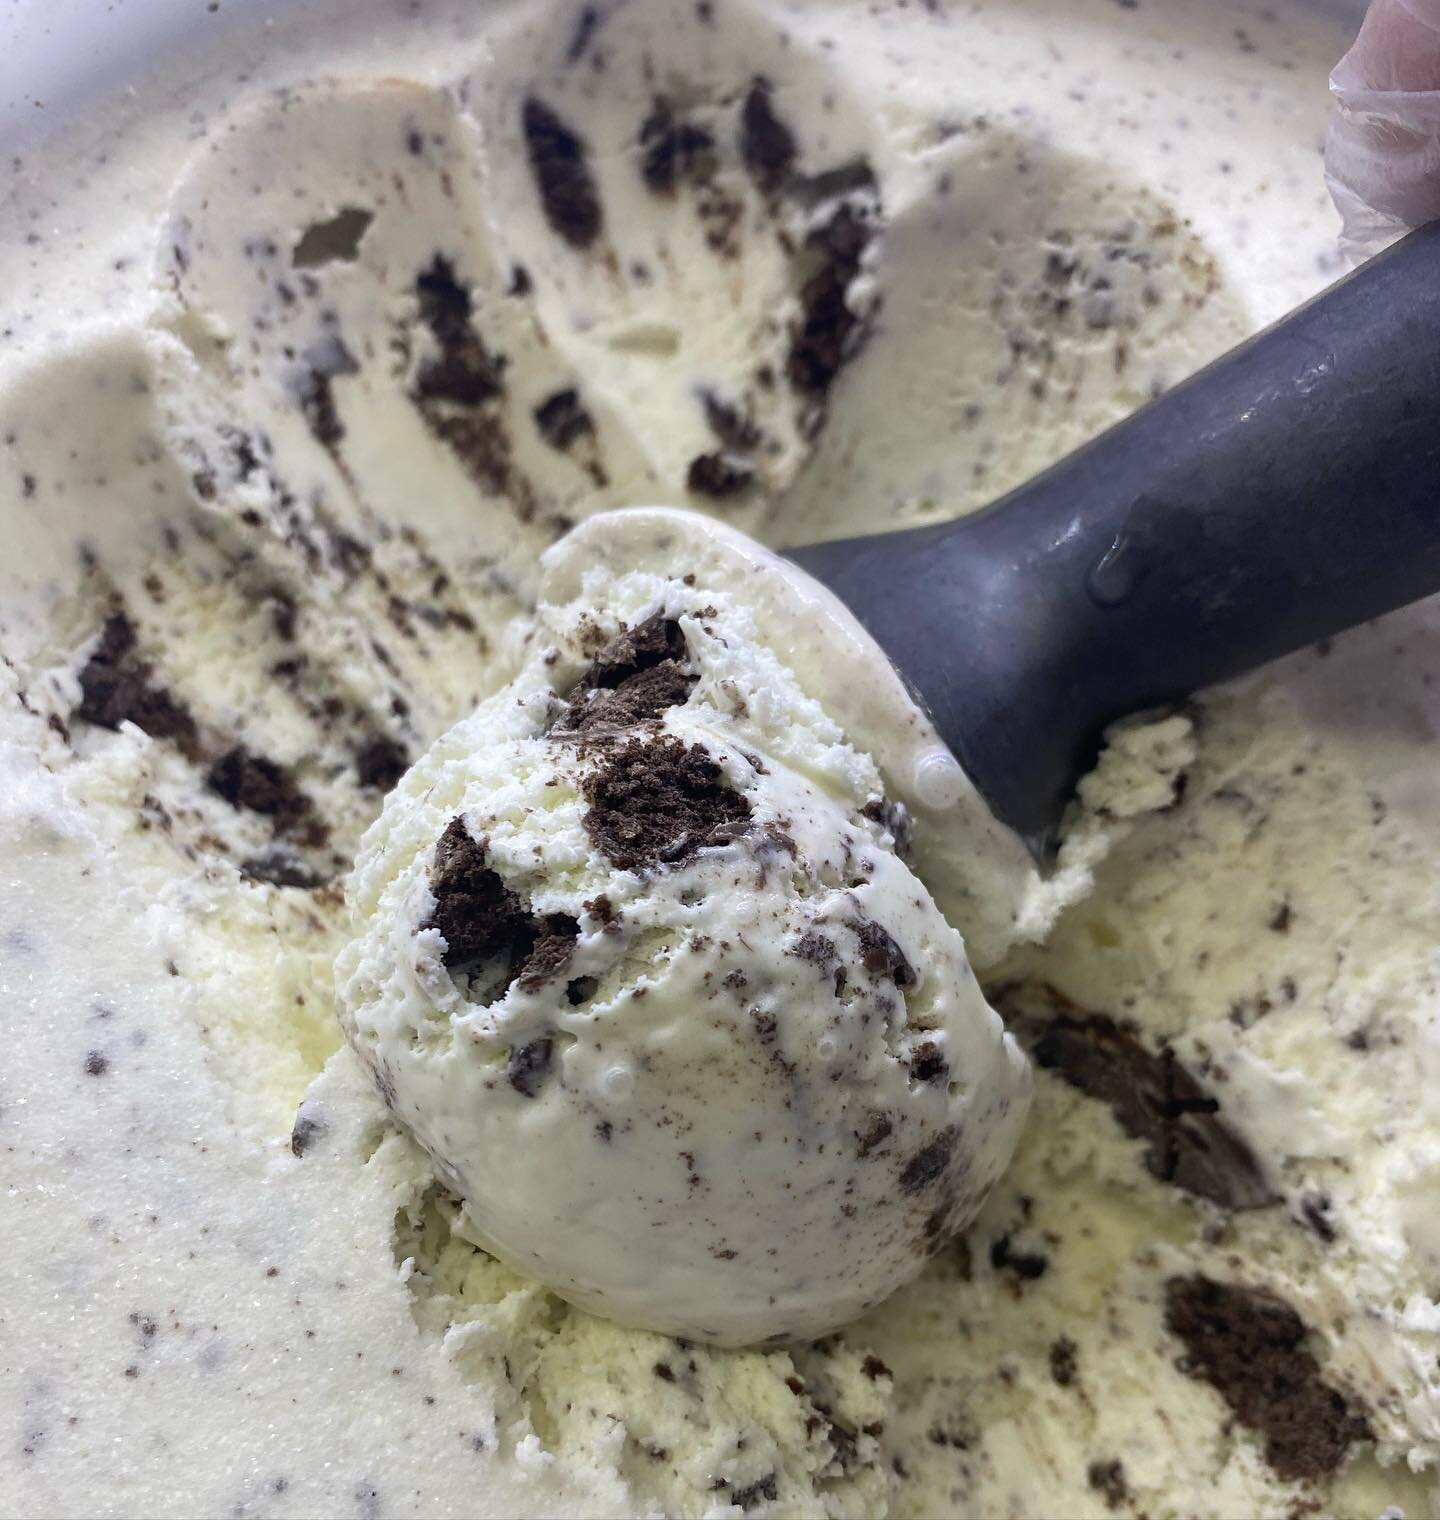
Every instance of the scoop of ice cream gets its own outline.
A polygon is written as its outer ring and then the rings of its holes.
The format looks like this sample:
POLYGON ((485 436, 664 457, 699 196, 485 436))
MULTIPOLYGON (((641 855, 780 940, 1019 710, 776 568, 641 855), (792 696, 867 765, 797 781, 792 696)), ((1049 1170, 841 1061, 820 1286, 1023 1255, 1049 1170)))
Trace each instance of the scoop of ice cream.
POLYGON ((542 607, 539 636, 522 675, 439 740, 401 782, 363 843, 350 891, 356 933, 337 965, 342 1022, 394 1111, 427 1149, 488 1248, 582 1306, 620 1321, 725 1344, 822 1333, 883 1299, 972 1216, 1009 1159, 1028 1108, 1029 1069, 978 989, 961 940, 905 860, 909 815, 886 796, 879 772, 760 639, 747 606, 693 577, 592 572, 574 603, 542 607))

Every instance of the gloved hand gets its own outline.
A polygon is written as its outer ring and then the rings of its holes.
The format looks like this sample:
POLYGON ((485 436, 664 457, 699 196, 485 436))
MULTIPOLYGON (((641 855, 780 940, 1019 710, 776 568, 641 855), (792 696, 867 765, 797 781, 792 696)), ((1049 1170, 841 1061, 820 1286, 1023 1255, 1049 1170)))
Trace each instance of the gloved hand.
POLYGON ((1440 216, 1440 0, 1372 0, 1355 43, 1332 72, 1330 83, 1334 104, 1325 151, 1326 180, 1344 220, 1342 247, 1354 261, 1369 256, 1409 229, 1440 216))

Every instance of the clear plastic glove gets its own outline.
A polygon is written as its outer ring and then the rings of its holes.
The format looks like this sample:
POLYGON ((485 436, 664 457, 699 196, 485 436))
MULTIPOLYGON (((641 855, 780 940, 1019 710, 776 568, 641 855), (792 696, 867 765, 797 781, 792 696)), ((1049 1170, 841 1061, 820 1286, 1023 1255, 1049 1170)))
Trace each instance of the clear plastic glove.
POLYGON ((1342 247, 1353 261, 1368 257, 1409 229, 1440 216, 1440 0, 1372 0, 1357 38, 1330 76, 1334 103, 1325 152, 1326 181, 1344 220, 1342 247))

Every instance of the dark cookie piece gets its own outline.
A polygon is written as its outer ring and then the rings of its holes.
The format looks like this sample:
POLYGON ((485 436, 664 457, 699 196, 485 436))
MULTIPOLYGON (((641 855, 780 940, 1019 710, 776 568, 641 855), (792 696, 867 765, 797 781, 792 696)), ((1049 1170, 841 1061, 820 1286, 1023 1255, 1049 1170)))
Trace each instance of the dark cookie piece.
POLYGON ((1166 1281, 1165 1325, 1187 1347, 1180 1369, 1213 1385, 1240 1422, 1264 1440, 1266 1460, 1280 1479, 1295 1481, 1325 1477, 1339 1468, 1351 1443, 1372 1438, 1365 1412, 1323 1380, 1320 1366, 1306 1344, 1307 1326, 1287 1303, 1268 1292, 1238 1284, 1218 1282, 1197 1274, 1166 1281))
POLYGON ((586 146, 555 112, 533 95, 524 100, 522 125, 531 167, 548 224, 560 237, 578 249, 588 248, 600 234, 603 219, 598 190, 587 161, 586 146))
POLYGON ((555 393, 538 406, 533 413, 537 428, 547 443, 559 452, 564 452, 580 439, 595 434, 595 425, 592 417, 582 404, 577 389, 570 388, 555 393))
POLYGON ((1096 1460, 1089 1463, 1087 1470, 1087 1481, 1090 1487, 1100 1493, 1109 1510, 1116 1510, 1129 1501, 1130 1495, 1123 1465, 1118 1459, 1106 1460, 1096 1460))
POLYGON ((686 701, 695 678, 673 662, 666 662, 630 676, 613 690, 597 689, 576 695, 558 732, 578 734, 594 733, 601 730, 632 727, 658 719, 665 711, 686 701))
POLYGON ((424 363, 417 376, 415 397, 422 401, 445 401, 461 407, 475 407, 502 394, 505 361, 490 354, 471 324, 472 301, 468 288, 458 281, 451 262, 437 254, 428 268, 417 277, 415 288, 421 319, 439 348, 439 356, 424 363))
POLYGON ((624 870, 639 870, 677 863, 692 857, 703 847, 732 841, 748 830, 751 813, 748 799, 728 786, 717 763, 698 745, 687 747, 675 737, 663 736, 649 740, 631 739, 584 782, 583 793, 590 806, 582 821, 586 832, 610 862, 624 870))
POLYGON ((447 942, 442 961, 450 971, 463 976, 495 963, 504 965, 508 978, 493 994, 497 999, 517 980, 523 992, 535 990, 567 967, 578 935, 578 922, 564 915, 535 916, 487 863, 487 844, 472 838, 461 817, 451 819, 436 846, 430 882, 436 905, 433 915, 421 928, 438 928, 447 942))
POLYGON ((324 1109, 317 1104, 307 1101, 300 1106, 293 1124, 290 1143, 291 1152, 298 1158, 302 1157, 312 1149, 323 1134, 331 1128, 331 1123, 324 1109))
POLYGON ((565 915, 549 915, 543 919, 533 921, 538 927, 539 932, 519 972, 517 983, 522 991, 533 990, 565 970, 573 956, 578 935, 578 921, 565 915))
POLYGON ((913 1052, 910 1065, 911 1080, 925 1083, 940 1082, 949 1076, 949 1067, 939 1043, 933 1040, 924 1040, 917 1045, 913 1052))
POLYGON ((958 1126, 949 1125, 908 1162, 900 1174, 899 1183, 902 1192, 911 1195, 918 1193, 941 1178, 949 1166, 959 1140, 958 1126))
POLYGON ((670 195, 681 181, 707 179, 714 168, 714 140, 709 131, 675 115, 672 104, 664 97, 656 97, 651 110, 640 127, 641 173, 648 188, 658 195, 670 195))
POLYGON ((311 869, 297 857, 283 850, 275 850, 244 860, 239 867, 241 875, 248 880, 304 890, 315 890, 325 885, 329 878, 311 869))
POLYGON ((824 226, 809 233, 805 247, 820 264, 801 289, 802 317, 792 330, 786 371, 792 383, 801 391, 816 397, 824 396, 862 337, 862 320, 846 301, 846 292, 861 268, 863 255, 874 234, 872 226, 849 205, 842 205, 824 226))
POLYGON ((699 455, 692 459, 687 472, 687 488, 691 493, 721 500, 741 494, 748 489, 755 479, 756 469, 750 462, 727 451, 721 450, 699 455))
POLYGON ((739 149, 742 162, 760 189, 767 194, 777 192, 788 178, 797 157, 797 143, 787 124, 774 111, 771 86, 768 80, 758 77, 751 85, 742 104, 739 137, 739 149))
POLYGON ((549 1072, 553 1056, 553 1039, 547 1036, 510 1049, 506 1076, 511 1086, 524 1097, 534 1098, 549 1072))
POLYGON ((1078 1369, 1078 1348, 1075 1342, 1067 1336, 1062 1335, 1050 1344, 1048 1356, 1051 1375, 1057 1385, 1064 1387, 1072 1385, 1076 1380, 1078 1369))
POLYGON ((666 661, 682 663, 688 659, 688 651, 683 631, 677 621, 657 612, 632 629, 623 629, 596 654, 582 679, 582 687, 617 687, 630 676, 666 661))
POLYGON ((411 395, 429 431, 449 449, 485 493, 506 499, 521 521, 532 521, 539 508, 535 489, 526 475, 515 467, 514 446, 503 407, 496 404, 505 392, 506 356, 491 353, 472 323, 472 297, 447 260, 438 254, 415 282, 421 320, 429 330, 440 353, 421 363, 411 395))
POLYGON ((594 39, 595 35, 605 19, 604 13, 594 5, 586 5, 581 8, 575 23, 575 28, 565 55, 567 65, 573 66, 582 58, 594 39))
POLYGON ((1218 1116, 1220 1103, 1203 1089, 1168 1049, 1155 1054, 1106 1015, 1083 1012, 1050 987, 1002 989, 996 1000, 1010 1025, 1028 1041, 1034 1061, 1082 1092, 1109 1105, 1126 1134, 1147 1141, 1146 1164, 1151 1174, 1228 1209, 1250 1209, 1271 1204, 1275 1199, 1250 1148, 1218 1116), (1042 998, 1051 1017, 1036 1017, 1031 1010, 1034 996, 1042 998))
POLYGON ((361 786, 372 790, 389 791, 396 785, 409 767, 409 755, 400 743, 387 735, 376 735, 365 742, 356 755, 355 764, 357 779, 361 786))
POLYGON ((583 676, 554 732, 558 735, 591 734, 601 730, 631 727, 657 719, 670 707, 684 704, 697 677, 690 668, 684 635, 677 622, 657 613, 631 630, 622 631, 601 650, 583 676))
POLYGON ((914 828, 909 811, 903 803, 890 801, 884 797, 876 797, 868 800, 862 810, 862 816, 888 830, 894 840, 895 853, 903 859, 907 858, 913 846, 914 828))
POLYGON ((343 341, 332 332, 307 348, 291 380, 292 391, 313 436, 327 449, 334 449, 345 437, 345 429, 340 421, 334 398, 333 378, 359 373, 359 364, 343 341))
POLYGON ((247 810, 272 819, 278 832, 295 833, 306 831, 308 841, 322 842, 325 830, 313 818, 314 802, 283 767, 265 757, 254 754, 241 745, 234 745, 213 763, 206 775, 207 788, 235 808, 247 810))
POLYGON ((453 972, 465 974, 504 954, 513 958, 513 947, 528 934, 529 916, 519 899, 487 864, 487 845, 472 838, 461 817, 451 819, 436 846, 430 886, 437 902, 431 919, 423 927, 437 927, 447 942, 443 962, 453 972))
POLYGON ((904 989, 915 985, 918 978, 914 969, 893 937, 887 930, 873 920, 857 919, 851 925, 860 943, 862 963, 866 971, 874 978, 890 977, 898 988, 904 989))
POLYGON ((772 1503, 778 1500, 778 1476, 774 1471, 747 1485, 739 1486, 728 1480, 716 1479, 711 1486, 714 1491, 724 1493, 729 1504, 748 1514, 754 1511, 763 1503, 772 1503))
POLYGON ((706 389, 701 392, 701 403, 707 423, 719 441, 728 449, 744 453, 757 449, 763 440, 762 431, 752 418, 738 406, 727 401, 711 389, 706 389))
POLYGON ((1008 1272, 1019 1281, 1034 1281, 1043 1276, 1049 1267, 1049 1258, 1041 1252, 1025 1250, 1012 1243, 1012 1237, 1007 1233, 993 1242, 989 1252, 991 1265, 998 1271, 1008 1272))
POLYGON ((857 1146, 857 1156, 861 1159, 865 1159, 893 1133, 893 1125, 889 1116, 882 1111, 875 1111, 868 1116, 864 1129, 856 1132, 857 1146))
POLYGON ((137 657, 135 629, 123 611, 112 614, 104 624, 99 642, 79 675, 82 697, 74 715, 86 722, 112 730, 128 720, 153 738, 172 740, 187 758, 195 759, 200 748, 194 719, 164 691, 153 684, 150 664, 137 657))

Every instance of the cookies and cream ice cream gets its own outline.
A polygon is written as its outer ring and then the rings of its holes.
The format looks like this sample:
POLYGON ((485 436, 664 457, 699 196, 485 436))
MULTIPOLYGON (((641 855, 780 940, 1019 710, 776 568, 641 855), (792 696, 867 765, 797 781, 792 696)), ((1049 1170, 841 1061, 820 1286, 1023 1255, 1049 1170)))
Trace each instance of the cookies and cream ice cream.
POLYGON ((1011 1156, 1028 1108, 1029 1068, 980 993, 961 940, 903 858, 911 828, 905 807, 888 799, 880 773, 763 642, 751 610, 705 580, 592 572, 577 603, 539 607, 533 655, 519 675, 436 742, 398 784, 360 847, 350 889, 356 938, 339 959, 336 990, 345 1031, 400 1121, 424 1144, 486 1247, 580 1306, 626 1323, 726 1345, 821 1335, 876 1305, 970 1221, 1011 1156))
MULTIPOLYGON (((776 546, 971 510, 1315 290, 1338 268, 1336 218, 1319 175, 1327 73, 1346 43, 1340 7, 1230 0, 923 5, 706 0, 700 4, 224 3, 198 16, 195 50, 147 73, 132 62, 136 7, 88 7, 83 45, 110 56, 128 88, 62 128, 60 95, 11 68, 0 222, 0 972, 5 1028, 0 1507, 7 1513, 894 1515, 1435 1515, 1440 1402, 1433 1198, 1436 1189, 1435 608, 1416 608, 1116 734, 1070 826, 1061 877, 1046 883, 979 826, 921 730, 864 732, 847 702, 864 661, 816 671, 803 650, 808 612, 763 641, 911 809, 910 861, 1033 1066, 1032 1112, 1011 1164, 971 1224, 911 1281, 837 1335, 734 1350, 597 1318, 502 1261, 341 1036, 332 966, 351 936, 343 895, 362 838, 400 777, 537 655, 536 603, 577 604, 603 556, 595 514, 640 501, 682 502, 776 546), (592 555, 543 573, 539 557, 573 522, 592 555)), ((18 5, 0 23, 7 61, 59 13, 18 5)), ((877 856, 894 852, 842 794, 826 800, 877 856)), ((523 906, 518 974, 546 940, 523 906)), ((417 879, 456 816, 460 801, 411 858, 417 879)))

